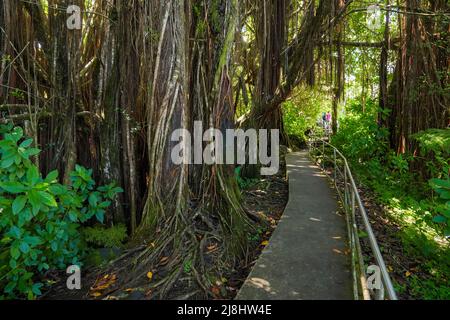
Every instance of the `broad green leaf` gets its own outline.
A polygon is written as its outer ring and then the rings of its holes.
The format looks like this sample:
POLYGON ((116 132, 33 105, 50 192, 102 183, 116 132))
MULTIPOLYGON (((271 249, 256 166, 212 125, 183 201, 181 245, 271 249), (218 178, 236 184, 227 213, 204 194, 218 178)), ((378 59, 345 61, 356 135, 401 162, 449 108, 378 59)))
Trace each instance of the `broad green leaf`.
POLYGON ((46 182, 50 183, 55 181, 58 177, 58 172, 59 171, 55 170, 51 172, 50 172, 45 179, 45 183, 46 182))
POLYGON ((18 196, 14 201, 12 207, 13 214, 16 215, 20 213, 22 211, 26 204, 27 200, 26 196, 18 196))
POLYGON ((5 135, 5 138, 9 140, 14 141, 16 144, 23 136, 23 130, 21 127, 17 127, 13 129, 12 133, 8 134, 5 135))
POLYGON ((10 182, 0 182, 0 187, 10 193, 15 194, 17 194, 26 191, 26 187, 19 182, 15 182, 14 181, 10 182))
POLYGON ((437 216, 433 218, 433 221, 436 223, 445 223, 447 222, 447 218, 446 218, 442 216, 437 216))
POLYGON ((40 289, 44 285, 41 283, 34 283, 32 287, 32 291, 36 296, 40 296, 42 294, 40 289))
POLYGON ((21 237, 22 233, 22 232, 18 227, 14 226, 12 226, 9 231, 8 234, 13 237, 13 238, 18 239, 21 237))
POLYGON ((16 260, 20 257, 20 252, 18 248, 14 246, 13 247, 12 246, 10 250, 11 256, 12 258, 16 260))
POLYGON ((33 143, 33 139, 26 139, 28 140, 24 140, 19 146, 19 147, 24 148, 28 148, 33 143))
POLYGON ((440 189, 436 191, 439 193, 439 194, 441 198, 442 199, 446 200, 450 200, 450 190, 444 190, 440 189))
POLYGON ((28 243, 24 242, 22 242, 19 247, 21 252, 24 252, 22 253, 26 254, 30 251, 30 247, 29 247, 28 243))
POLYGON ((15 269, 17 266, 17 261, 15 259, 11 259, 9 263, 9 266, 13 269, 15 269))
POLYGON ((89 197, 89 205, 93 207, 96 207, 97 205, 98 199, 96 194, 95 193, 91 193, 89 197))
POLYGON ((49 191, 53 194, 57 196, 66 194, 67 192, 66 186, 65 188, 64 186, 57 184, 56 184, 49 187, 49 191))
POLYGON ((28 194, 28 199, 33 208, 32 212, 34 216, 38 213, 41 208, 42 204, 41 200, 37 192, 33 190, 31 190, 28 194))
POLYGON ((437 187, 441 188, 450 189, 450 180, 432 179, 430 182, 433 187, 437 187))
POLYGON ((14 155, 13 157, 11 157, 4 159, 1 163, 0 168, 5 169, 9 168, 10 167, 14 164, 15 159, 14 155))
POLYGON ((44 191, 38 191, 38 194, 42 203, 50 207, 57 207, 57 204, 54 197, 50 194, 44 191))
POLYGON ((96 217, 97 219, 100 223, 104 223, 104 211, 100 210, 96 213, 96 217))
POLYGON ((12 293, 12 292, 16 286, 17 284, 16 282, 12 281, 10 282, 6 285, 6 286, 4 290, 5 293, 12 293))
POLYGON ((69 214, 69 219, 73 222, 77 222, 78 220, 78 216, 74 211, 70 211, 69 214))
POLYGON ((31 148, 27 150, 26 149, 26 154, 28 157, 37 155, 42 151, 39 149, 35 148, 31 148))
POLYGON ((41 244, 42 242, 42 241, 39 237, 33 236, 25 236, 23 240, 31 246, 35 246, 41 244))
POLYGON ((38 170, 36 166, 31 166, 27 171, 27 179, 30 184, 35 185, 38 181, 40 177, 39 171, 38 170))
POLYGON ((56 252, 58 250, 58 246, 57 242, 53 241, 52 241, 50 246, 52 250, 52 251, 56 252))

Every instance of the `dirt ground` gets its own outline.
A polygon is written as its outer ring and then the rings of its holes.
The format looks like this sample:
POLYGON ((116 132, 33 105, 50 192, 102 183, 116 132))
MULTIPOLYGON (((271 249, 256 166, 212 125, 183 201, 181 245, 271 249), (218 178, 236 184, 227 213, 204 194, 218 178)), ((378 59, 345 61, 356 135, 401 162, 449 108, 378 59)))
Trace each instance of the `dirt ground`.
MULTIPOLYGON (((266 222, 255 226, 258 231, 258 235, 252 235, 250 249, 247 255, 247 259, 238 262, 233 271, 228 274, 216 287, 211 288, 213 295, 216 299, 233 299, 244 282, 265 246, 266 241, 271 237, 283 212, 288 200, 288 186, 284 161, 282 160, 279 174, 255 181, 242 191, 243 206, 250 215, 259 217, 266 222)), ((66 284, 68 275, 60 272, 51 272, 45 275, 45 281, 53 284, 49 290, 40 299, 47 300, 150 300, 155 299, 152 290, 147 287, 145 279, 132 288, 124 288, 119 285, 121 277, 126 277, 127 268, 118 272, 98 268, 92 268, 82 273, 82 290, 68 290, 66 284)), ((180 278, 167 295, 167 299, 201 299, 205 297, 191 280, 180 278)), ((134 257, 143 248, 137 247, 124 252, 128 256, 119 263, 125 267, 134 257)))

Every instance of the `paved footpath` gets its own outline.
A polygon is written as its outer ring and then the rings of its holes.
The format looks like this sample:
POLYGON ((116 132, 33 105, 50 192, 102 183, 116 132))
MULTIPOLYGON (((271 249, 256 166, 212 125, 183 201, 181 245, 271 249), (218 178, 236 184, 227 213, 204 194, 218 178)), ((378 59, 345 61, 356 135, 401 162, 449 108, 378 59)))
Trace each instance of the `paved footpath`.
POLYGON ((347 231, 345 217, 337 214, 337 197, 334 191, 330 188, 328 180, 322 173, 318 167, 313 164, 305 151, 297 153, 292 153, 287 156, 287 165, 289 181, 289 201, 283 216, 268 245, 263 252, 238 295, 236 300, 353 300, 350 255, 346 254, 347 247, 347 231))

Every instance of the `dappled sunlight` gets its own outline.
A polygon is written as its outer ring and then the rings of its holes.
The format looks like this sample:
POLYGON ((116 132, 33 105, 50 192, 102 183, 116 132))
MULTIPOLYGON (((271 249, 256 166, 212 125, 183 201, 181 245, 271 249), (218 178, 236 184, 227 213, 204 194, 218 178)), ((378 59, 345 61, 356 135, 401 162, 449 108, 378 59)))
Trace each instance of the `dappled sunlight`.
POLYGON ((252 299, 450 299, 450 182, 449 1, 257 0, 134 1, 104 0, 4 0, 0 2, 0 300, 232 300, 238 297, 252 299), (373 270, 376 281, 364 283, 373 270))

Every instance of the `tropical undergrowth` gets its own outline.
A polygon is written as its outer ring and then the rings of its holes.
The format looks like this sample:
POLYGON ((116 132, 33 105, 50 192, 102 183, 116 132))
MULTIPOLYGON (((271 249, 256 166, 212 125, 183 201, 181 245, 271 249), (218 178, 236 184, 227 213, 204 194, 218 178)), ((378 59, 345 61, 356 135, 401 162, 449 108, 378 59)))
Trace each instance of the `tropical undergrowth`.
POLYGON ((75 170, 70 175, 71 184, 65 185, 58 183, 58 171, 53 171, 44 177, 32 160, 39 155, 40 150, 33 147, 33 140, 25 137, 22 128, 4 124, 0 128, 0 289, 0 299, 23 298, 33 299, 41 295, 43 289, 46 289, 46 272, 53 270, 64 270, 69 265, 82 265, 88 248, 80 233, 81 226, 92 221, 103 222, 106 211, 117 194, 123 190, 112 184, 98 187, 92 177, 92 171, 77 165, 75 170))
POLYGON ((307 140, 308 132, 316 126, 318 120, 321 119, 321 114, 331 110, 331 106, 327 95, 315 88, 299 87, 295 91, 292 97, 282 105, 283 111, 283 121, 286 132, 293 143, 304 145, 307 140))
MULTIPOLYGON (((372 101, 368 103, 369 109, 362 113, 360 104, 356 101, 349 104, 347 116, 342 121, 340 132, 332 139, 332 143, 348 158, 353 171, 360 183, 370 188, 376 196, 377 201, 385 207, 389 218, 402 228, 399 233, 405 254, 422 262, 421 268, 426 277, 408 273, 411 298, 428 299, 450 299, 450 289, 448 285, 450 278, 450 245, 448 239, 450 235, 450 185, 449 174, 450 152, 450 130, 428 130, 414 136, 417 146, 414 154, 396 152, 389 148, 387 129, 377 126, 377 106, 372 101)), ((405 288, 397 287, 400 291, 405 288)))

